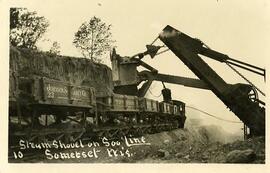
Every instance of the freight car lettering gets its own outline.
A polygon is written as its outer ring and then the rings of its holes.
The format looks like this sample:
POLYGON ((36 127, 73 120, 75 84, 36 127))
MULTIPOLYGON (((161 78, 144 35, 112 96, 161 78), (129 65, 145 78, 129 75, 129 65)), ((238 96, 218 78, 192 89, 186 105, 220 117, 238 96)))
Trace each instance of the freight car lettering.
POLYGON ((77 97, 87 97, 87 92, 86 91, 81 89, 76 89, 78 90, 73 90, 72 95, 72 96, 77 97))
POLYGON ((58 96, 59 95, 63 96, 67 96, 68 92, 68 88, 65 86, 53 86, 50 84, 48 84, 46 88, 48 94, 47 97, 50 98, 54 98, 58 96))

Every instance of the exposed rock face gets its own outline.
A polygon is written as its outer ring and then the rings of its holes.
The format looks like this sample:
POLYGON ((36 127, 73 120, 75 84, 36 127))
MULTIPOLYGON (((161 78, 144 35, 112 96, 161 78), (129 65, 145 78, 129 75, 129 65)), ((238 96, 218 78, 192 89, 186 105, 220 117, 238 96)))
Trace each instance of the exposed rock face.
POLYGON ((52 55, 48 53, 43 53, 35 51, 31 51, 26 49, 21 49, 19 50, 11 46, 10 51, 10 71, 17 71, 18 76, 29 77, 36 75, 36 76, 45 77, 71 83, 75 85, 81 85, 94 87, 96 90, 96 94, 99 96, 107 95, 112 93, 113 86, 112 83, 112 73, 110 68, 105 65, 95 63, 88 59, 84 58, 79 58, 64 56, 58 56, 52 55))

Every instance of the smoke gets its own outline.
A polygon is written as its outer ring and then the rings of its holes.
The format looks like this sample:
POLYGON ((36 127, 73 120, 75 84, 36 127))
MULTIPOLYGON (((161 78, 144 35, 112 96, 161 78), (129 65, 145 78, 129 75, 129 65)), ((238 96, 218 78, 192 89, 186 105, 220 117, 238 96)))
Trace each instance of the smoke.
POLYGON ((225 130, 223 125, 225 124, 223 121, 214 119, 214 118, 205 116, 201 113, 191 109, 187 108, 186 111, 187 120, 186 118, 185 128, 191 131, 198 133, 202 136, 209 142, 216 142, 227 143, 232 142, 238 140, 243 140, 243 132, 240 130, 237 132, 232 133, 225 130))

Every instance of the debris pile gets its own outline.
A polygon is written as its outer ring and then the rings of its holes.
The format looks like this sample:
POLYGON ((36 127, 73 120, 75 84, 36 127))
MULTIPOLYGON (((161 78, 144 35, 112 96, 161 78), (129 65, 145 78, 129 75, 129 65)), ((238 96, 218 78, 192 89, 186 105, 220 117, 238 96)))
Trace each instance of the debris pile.
POLYGON ((177 130, 154 135, 154 139, 150 137, 152 144, 151 149, 145 155, 140 157, 136 162, 143 163, 265 163, 265 137, 258 137, 243 141, 244 140, 237 140, 233 142, 228 143, 224 143, 216 140, 212 141, 208 139, 210 138, 205 136, 205 130, 203 134, 200 127, 197 131, 185 130, 177 130), (158 138, 161 142, 163 138, 163 144, 159 142, 155 143, 158 138), (171 139, 169 143, 164 143, 168 138, 171 139), (168 137, 164 140, 165 135, 168 137), (173 136, 177 135, 177 138, 173 137, 173 136))

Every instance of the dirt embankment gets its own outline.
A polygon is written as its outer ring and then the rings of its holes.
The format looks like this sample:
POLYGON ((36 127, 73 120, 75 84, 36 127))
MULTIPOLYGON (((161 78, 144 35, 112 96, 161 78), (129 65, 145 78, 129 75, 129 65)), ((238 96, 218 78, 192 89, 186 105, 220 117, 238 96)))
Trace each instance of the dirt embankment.
POLYGON ((90 60, 85 58, 78 58, 66 56, 56 56, 48 53, 33 51, 26 49, 17 49, 11 46, 10 51, 10 71, 12 72, 16 71, 19 76, 28 77, 35 76, 45 77, 62 81, 69 82, 75 85, 79 85, 90 86, 95 88, 98 96, 106 95, 111 93, 113 88, 112 81, 112 76, 111 69, 105 65, 96 63, 94 63, 90 60))

